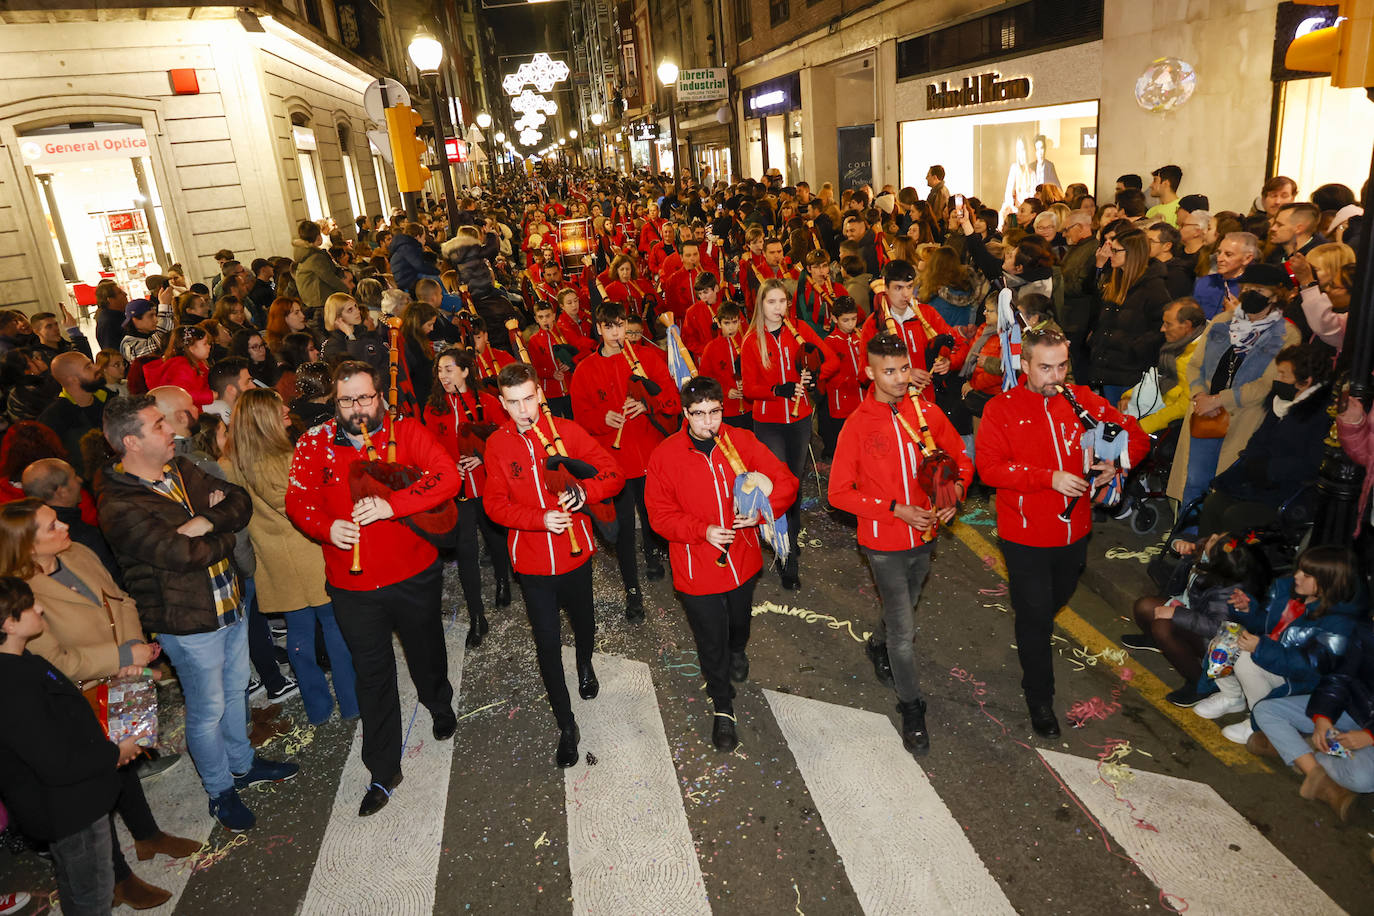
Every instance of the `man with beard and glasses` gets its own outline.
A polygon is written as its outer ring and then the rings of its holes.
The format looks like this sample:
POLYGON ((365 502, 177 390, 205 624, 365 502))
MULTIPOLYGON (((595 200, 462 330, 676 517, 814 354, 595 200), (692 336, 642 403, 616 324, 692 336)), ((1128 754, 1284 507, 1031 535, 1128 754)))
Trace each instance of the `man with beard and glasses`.
POLYGON ((76 351, 69 351, 53 357, 49 370, 52 376, 62 387, 61 394, 36 418, 59 435, 68 454, 83 477, 88 469, 82 466, 80 440, 88 431, 101 429, 105 403, 112 394, 104 386, 102 378, 89 356, 76 351))
POLYGON ((345 361, 338 366, 334 378, 336 415, 298 440, 284 503, 291 522, 323 547, 328 590, 340 628, 354 660, 363 737, 362 756, 371 778, 358 815, 371 816, 385 806, 401 779, 402 727, 392 632, 398 635, 419 700, 431 713, 434 740, 450 740, 457 725, 441 613, 442 567, 436 547, 408 524, 406 519, 456 498, 461 478, 453 461, 423 423, 392 420, 372 366, 360 361, 345 361), (352 498, 348 475, 355 462, 368 459, 363 434, 364 423, 372 446, 383 456, 394 437, 396 464, 416 468, 422 473, 411 485, 383 497, 352 498), (354 572, 355 556, 362 571, 354 572))

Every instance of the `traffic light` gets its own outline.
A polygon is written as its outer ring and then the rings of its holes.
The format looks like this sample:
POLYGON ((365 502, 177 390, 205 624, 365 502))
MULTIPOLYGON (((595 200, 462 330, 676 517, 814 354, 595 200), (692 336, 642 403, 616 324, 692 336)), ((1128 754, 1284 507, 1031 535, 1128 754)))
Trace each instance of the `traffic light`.
POLYGON ((422 116, 407 105, 399 104, 386 109, 386 121, 393 157, 393 163, 398 187, 401 192, 420 192, 430 176, 430 171, 421 162, 427 148, 426 144, 416 134, 416 130, 423 122, 422 116))
MULTIPOLYGON (((1286 53, 1285 67, 1295 70, 1330 73, 1333 85, 1339 88, 1374 88, 1374 0, 1340 0, 1337 24, 1294 38, 1286 53)), ((1296 0, 1306 5, 1325 5, 1322 0, 1296 0)))

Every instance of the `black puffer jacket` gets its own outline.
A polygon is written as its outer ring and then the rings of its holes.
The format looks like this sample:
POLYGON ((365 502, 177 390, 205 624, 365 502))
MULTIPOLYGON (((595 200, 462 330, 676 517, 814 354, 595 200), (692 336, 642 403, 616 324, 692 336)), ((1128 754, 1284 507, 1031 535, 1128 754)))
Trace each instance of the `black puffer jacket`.
POLYGON ((1312 692, 1306 711, 1308 717, 1323 716, 1334 723, 1346 712, 1355 720, 1357 728, 1374 729, 1374 626, 1369 619, 1362 619, 1356 624, 1344 655, 1336 668, 1322 677, 1312 692))
POLYGON ((250 496, 239 487, 204 473, 189 458, 174 456, 170 465, 180 473, 194 511, 214 524, 213 532, 193 539, 175 531, 191 517, 180 504, 147 487, 134 476, 109 466, 103 470, 98 502, 100 527, 107 532, 119 532, 110 544, 123 571, 127 590, 137 603, 142 624, 150 631, 184 635, 214 631, 218 625, 208 566, 234 555, 235 533, 247 526, 251 513, 250 496), (222 491, 225 498, 212 508, 208 500, 214 490, 222 491))
POLYGON ((443 258, 458 274, 461 283, 466 286, 473 301, 492 296, 495 292, 492 282, 492 274, 488 261, 496 257, 500 248, 500 239, 496 233, 486 233, 484 242, 461 231, 456 236, 444 243, 441 250, 443 258))
POLYGON ((389 363, 389 351, 376 331, 370 331, 360 325, 354 328, 354 337, 350 339, 338 327, 330 330, 324 344, 322 355, 324 360, 332 367, 345 360, 360 360, 366 362, 380 372, 386 371, 389 363))
POLYGON ((1273 412, 1273 395, 1269 395, 1264 418, 1235 461, 1213 479, 1212 488, 1233 498, 1258 502, 1277 508, 1297 493, 1304 484, 1315 479, 1324 453, 1324 436, 1331 423, 1326 411, 1330 399, 1327 387, 1323 384, 1290 407, 1282 419, 1273 412))
POLYGON ((1118 304, 1101 297, 1095 327, 1089 340, 1090 356, 1090 381, 1100 385, 1135 385, 1146 370, 1156 364, 1164 338, 1161 328, 1163 311, 1170 298, 1165 282, 1166 271, 1163 264, 1151 259, 1140 279, 1128 290, 1124 302, 1118 304))

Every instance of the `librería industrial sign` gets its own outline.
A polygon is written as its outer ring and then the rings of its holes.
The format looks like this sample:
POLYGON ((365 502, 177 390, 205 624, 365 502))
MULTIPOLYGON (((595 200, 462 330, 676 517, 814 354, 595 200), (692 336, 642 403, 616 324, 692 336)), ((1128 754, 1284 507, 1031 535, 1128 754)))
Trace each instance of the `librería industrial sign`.
POLYGON ((677 97, 679 101, 710 101, 728 98, 727 68, 703 68, 703 69, 680 70, 677 82, 677 97))
POLYGON ((1032 86, 1029 76, 1002 80, 1000 72, 993 71, 962 78, 962 85, 951 88, 947 81, 927 85, 927 111, 938 111, 996 102, 1024 99, 1030 97, 1032 86))

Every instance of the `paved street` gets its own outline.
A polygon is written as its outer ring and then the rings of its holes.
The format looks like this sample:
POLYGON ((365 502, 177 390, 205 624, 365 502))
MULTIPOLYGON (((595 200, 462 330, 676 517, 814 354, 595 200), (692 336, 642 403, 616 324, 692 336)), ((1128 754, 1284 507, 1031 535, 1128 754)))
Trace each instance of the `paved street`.
MULTIPOLYGON (((649 620, 633 627, 620 614, 614 564, 606 554, 597 557, 600 698, 576 703, 584 761, 564 773, 553 766, 554 731, 520 605, 495 614, 487 643, 464 655, 462 611, 447 633, 461 723, 455 741, 437 745, 403 678, 408 735, 404 782, 385 811, 366 821, 355 817, 366 778, 358 760, 359 734, 338 722, 292 733, 269 748, 303 764, 297 780, 244 793, 260 824, 237 838, 212 825, 193 768, 186 764, 145 785, 163 829, 208 842, 196 862, 130 861, 141 876, 176 893, 166 910, 178 913, 657 913, 840 914, 857 913, 1366 912, 1371 816, 1363 801, 1350 826, 1333 825, 1328 808, 1299 799, 1295 775, 1251 757, 1190 712, 1160 708, 1162 691, 1177 685, 1158 656, 1123 660, 1114 641, 1124 630, 1125 601, 1147 583, 1139 553, 1149 544, 1116 521, 1101 525, 1092 545, 1090 574, 1063 618, 1057 665, 1060 716, 1075 707, 1085 723, 1051 744, 1032 739, 1020 695, 1012 626, 986 504, 970 504, 952 535, 943 537, 923 602, 919 646, 934 749, 918 766, 901 748, 892 693, 878 685, 860 647, 876 604, 851 534, 817 507, 814 477, 808 487, 802 591, 789 594, 769 575, 757 589, 750 679, 736 701, 742 744, 723 756, 709 746, 710 717, 685 620, 666 582, 649 584, 649 620)), ((52 891, 50 871, 41 858, 0 853, 0 890, 52 891)), ((285 711, 304 724, 301 702, 292 699, 285 711)))

